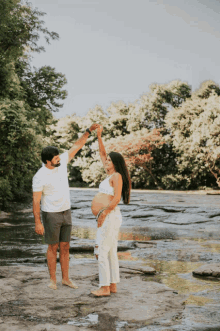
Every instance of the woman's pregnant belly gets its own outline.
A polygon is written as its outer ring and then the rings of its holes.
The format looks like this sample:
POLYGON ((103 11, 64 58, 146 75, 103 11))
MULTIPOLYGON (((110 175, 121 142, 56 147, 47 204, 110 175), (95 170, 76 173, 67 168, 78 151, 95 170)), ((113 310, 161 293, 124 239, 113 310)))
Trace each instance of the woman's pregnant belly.
POLYGON ((92 202, 91 207, 92 213, 96 216, 101 209, 105 207, 107 207, 114 197, 110 195, 103 193, 98 193, 94 198, 92 202))

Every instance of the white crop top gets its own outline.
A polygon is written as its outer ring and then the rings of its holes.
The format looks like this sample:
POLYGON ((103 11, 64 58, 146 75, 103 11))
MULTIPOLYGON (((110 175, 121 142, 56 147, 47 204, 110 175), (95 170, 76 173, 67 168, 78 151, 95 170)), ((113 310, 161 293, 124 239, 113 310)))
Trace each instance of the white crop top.
POLYGON ((114 188, 111 186, 110 185, 109 181, 111 177, 113 174, 110 176, 109 176, 104 180, 100 183, 99 188, 99 192, 102 193, 108 194, 114 196, 114 188))

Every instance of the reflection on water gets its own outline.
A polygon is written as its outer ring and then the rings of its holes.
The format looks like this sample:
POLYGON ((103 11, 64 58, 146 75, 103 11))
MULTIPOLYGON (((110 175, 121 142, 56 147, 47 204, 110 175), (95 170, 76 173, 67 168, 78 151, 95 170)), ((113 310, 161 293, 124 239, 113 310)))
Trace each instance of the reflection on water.
POLYGON ((135 241, 133 240, 138 241, 144 241, 151 240, 151 237, 149 235, 145 234, 138 234, 128 231, 130 232, 125 232, 122 230, 121 232, 120 230, 119 236, 119 240, 128 240, 135 241))
POLYGON ((92 239, 92 240, 96 238, 96 229, 92 228, 86 228, 88 227, 84 228, 76 227, 73 226, 71 234, 73 234, 71 235, 79 238, 82 239, 92 239))
MULTIPOLYGON (((126 232, 122 227, 119 233, 119 240, 142 241, 146 241, 151 240, 151 237, 147 234, 140 233, 136 233, 131 231, 133 229, 126 229, 126 232)), ((73 226, 72 233, 71 231, 72 236, 82 239, 86 239, 95 240, 97 228, 94 228, 73 226)))
MULTIPOLYGON (((128 205, 120 204, 123 220, 119 235, 119 240, 125 241, 173 240, 180 238, 199 238, 201 247, 216 253, 220 253, 220 244, 216 243, 210 244, 203 243, 202 240, 210 239, 210 237, 219 239, 220 231, 220 209, 217 208, 219 204, 219 196, 209 196, 178 194, 164 194, 153 192, 131 192, 131 203, 128 205), (210 229, 215 229, 211 232, 210 233, 210 229)), ((34 231, 34 220, 32 212, 28 210, 26 213, 18 213, 6 220, 0 220, 1 227, 0 236, 0 265, 15 263, 44 263, 47 247, 42 236, 38 236, 34 231)), ((73 222, 72 240, 95 240, 97 223, 91 212, 91 201, 96 193, 92 190, 78 190, 71 190, 72 224, 73 222)))
POLYGON ((191 272, 195 269, 199 267, 201 264, 202 263, 197 263, 178 261, 154 261, 151 260, 147 262, 159 272, 162 273, 176 274, 179 273, 187 273, 191 272))
POLYGON ((210 280, 196 279, 191 276, 192 271, 198 268, 202 263, 185 262, 181 261, 156 261, 148 260, 147 263, 150 266, 154 268, 160 273, 162 282, 169 287, 176 290, 181 294, 196 293, 206 290, 215 290, 219 289, 219 285, 214 282, 210 280))
POLYGON ((182 278, 176 275, 169 275, 167 278, 163 279, 163 283, 169 287, 176 290, 181 294, 196 293, 201 291, 214 289, 214 284, 210 282, 208 285, 208 283, 202 284, 199 285, 196 281, 191 281, 187 279, 182 278))
POLYGON ((131 253, 132 252, 120 252, 116 253, 118 254, 118 259, 121 260, 131 260, 129 261, 133 260, 131 261, 135 260, 138 260, 138 258, 133 257, 131 253))
POLYGON ((87 254, 83 253, 85 254, 74 254, 74 259, 94 259, 94 254, 89 254, 85 253, 87 254))
POLYGON ((217 252, 215 253, 220 253, 220 244, 212 243, 205 243, 207 244, 202 244, 202 248, 203 247, 207 248, 207 250, 214 253, 217 252))
POLYGON ((199 296, 190 295, 184 302, 185 305, 192 305, 203 306, 208 303, 211 303, 215 300, 199 296))
POLYGON ((84 317, 77 318, 73 320, 71 320, 66 324, 70 325, 74 325, 80 327, 84 327, 88 326, 90 328, 94 328, 92 327, 97 326, 96 330, 114 331, 118 331, 120 330, 128 324, 126 321, 117 321, 116 317, 111 316, 107 313, 101 313, 97 314, 95 313, 91 313, 84 317))

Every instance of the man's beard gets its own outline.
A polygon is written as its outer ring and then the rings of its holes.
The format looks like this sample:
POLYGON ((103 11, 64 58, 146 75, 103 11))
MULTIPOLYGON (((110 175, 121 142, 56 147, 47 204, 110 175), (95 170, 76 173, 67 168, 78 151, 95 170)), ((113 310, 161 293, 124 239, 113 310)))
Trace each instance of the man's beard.
POLYGON ((52 161, 51 164, 53 167, 59 167, 60 165, 60 163, 54 164, 52 161))

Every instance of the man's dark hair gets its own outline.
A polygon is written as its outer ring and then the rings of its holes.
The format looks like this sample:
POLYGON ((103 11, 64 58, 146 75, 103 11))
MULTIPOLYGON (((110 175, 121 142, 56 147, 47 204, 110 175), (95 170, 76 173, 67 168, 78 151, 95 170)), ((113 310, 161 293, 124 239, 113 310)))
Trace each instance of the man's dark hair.
POLYGON ((121 174, 123 183, 122 191, 122 195, 124 204, 129 204, 130 200, 131 181, 130 178, 129 174, 125 161, 123 157, 120 153, 116 152, 110 152, 109 155, 113 163, 114 167, 116 171, 117 172, 121 174))
POLYGON ((59 155, 59 151, 57 147, 52 146, 48 146, 44 148, 43 149, 41 155, 42 162, 45 164, 47 163, 47 160, 50 161, 52 160, 54 156, 59 155))

